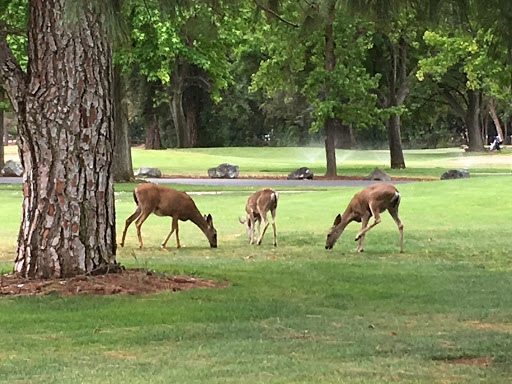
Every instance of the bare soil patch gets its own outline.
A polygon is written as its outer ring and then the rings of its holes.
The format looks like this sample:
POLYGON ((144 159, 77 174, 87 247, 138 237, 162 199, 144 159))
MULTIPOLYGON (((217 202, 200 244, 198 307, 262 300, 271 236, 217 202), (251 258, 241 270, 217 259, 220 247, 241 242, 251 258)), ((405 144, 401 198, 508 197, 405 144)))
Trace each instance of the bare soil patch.
POLYGON ((144 269, 123 269, 117 273, 107 273, 99 275, 85 275, 68 278, 46 280, 21 278, 12 274, 0 275, 0 296, 38 296, 56 294, 64 296, 81 295, 100 295, 147 294, 162 291, 179 291, 196 288, 221 288, 229 285, 229 281, 218 282, 211 280, 182 275, 172 275, 144 269))
POLYGON ((486 367, 491 366, 493 356, 468 357, 462 356, 460 357, 453 357, 442 359, 441 361, 448 364, 463 365, 473 365, 477 366, 486 367))

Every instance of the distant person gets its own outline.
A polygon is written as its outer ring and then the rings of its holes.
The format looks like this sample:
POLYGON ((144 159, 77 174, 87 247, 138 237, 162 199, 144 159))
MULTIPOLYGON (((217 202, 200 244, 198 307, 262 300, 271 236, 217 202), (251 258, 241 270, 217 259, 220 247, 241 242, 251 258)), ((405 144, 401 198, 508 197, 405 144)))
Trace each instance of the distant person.
POLYGON ((493 142, 490 143, 490 149, 491 151, 494 150, 500 151, 501 150, 501 146, 499 145, 503 142, 498 134, 496 137, 495 135, 493 142))

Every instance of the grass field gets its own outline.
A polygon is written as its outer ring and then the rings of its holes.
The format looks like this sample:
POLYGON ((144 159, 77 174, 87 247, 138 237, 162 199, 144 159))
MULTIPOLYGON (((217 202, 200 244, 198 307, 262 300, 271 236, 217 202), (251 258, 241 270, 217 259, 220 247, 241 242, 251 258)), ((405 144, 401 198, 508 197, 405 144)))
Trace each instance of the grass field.
MULTIPOLYGON (((207 169, 226 162, 237 164, 240 168, 240 176, 285 176, 296 168, 307 166, 317 175, 323 175, 325 171, 325 151, 321 147, 265 147, 253 148, 227 147, 220 148, 169 149, 165 150, 146 150, 139 148, 133 148, 132 153, 134 170, 144 165, 159 168, 164 175, 207 175, 207 169)), ((467 153, 458 148, 449 148, 445 149, 419 150, 405 150, 404 153, 407 169, 403 170, 391 170, 388 150, 337 150, 337 159, 338 175, 368 175, 376 166, 394 176, 438 177, 445 171, 453 168, 466 169, 472 173, 512 173, 512 154, 510 150, 504 150, 500 153, 493 152, 477 153, 467 153)), ((16 146, 8 146, 6 150, 6 159, 17 159, 16 146)))
MULTIPOLYGON (((200 230, 189 222, 180 224, 181 250, 174 249, 174 236, 164 252, 158 246, 170 228, 170 219, 151 216, 141 228, 146 248, 138 250, 134 228, 130 227, 125 248, 119 249, 118 261, 129 267, 135 266, 230 281, 230 287, 138 296, 82 297, 34 297, 0 298, 0 382, 25 383, 150 383, 403 383, 509 383, 512 376, 512 297, 509 293, 512 282, 512 261, 510 257, 510 222, 512 177, 490 176, 460 180, 419 182, 399 186, 402 197, 400 216, 405 227, 404 254, 398 253, 398 232, 392 218, 385 213, 381 224, 367 233, 364 254, 355 253, 354 237, 360 226, 351 223, 332 251, 324 250, 325 235, 334 218, 359 188, 326 188, 281 190, 277 214, 278 248, 271 246, 271 234, 267 234, 261 246, 249 246, 243 226, 237 222, 251 188, 176 187, 190 191, 202 213, 212 213, 219 237, 219 248, 211 249, 200 230), (220 191, 216 195, 198 193, 220 191)), ((18 227, 21 192, 19 186, 3 186, 0 190, 1 215, 0 270, 11 270, 18 227)), ((116 185, 117 234, 134 207, 131 194, 134 184, 116 185)), ((432 170, 427 153, 417 167, 432 170)), ((199 169, 199 165, 192 162, 186 169, 199 169)))

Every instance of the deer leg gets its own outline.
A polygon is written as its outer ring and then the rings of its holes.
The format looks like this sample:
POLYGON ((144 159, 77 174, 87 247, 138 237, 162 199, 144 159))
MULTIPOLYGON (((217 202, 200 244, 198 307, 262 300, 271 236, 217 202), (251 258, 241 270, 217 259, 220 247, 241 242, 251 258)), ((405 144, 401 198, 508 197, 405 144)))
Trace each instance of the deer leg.
MULTIPOLYGON (((365 235, 364 234, 360 236, 358 242, 359 240, 358 245, 356 249, 356 252, 363 252, 363 244, 365 235)), ((362 218, 362 223, 361 230, 363 230, 367 226, 369 219, 370 218, 366 216, 362 218)))
POLYGON ((252 211, 249 218, 250 222, 250 229, 249 236, 251 246, 254 242, 254 238, 255 226, 257 220, 256 219, 253 212, 252 211))
POLYGON ((388 210, 390 214, 393 218, 395 222, 397 225, 399 231, 399 235, 400 253, 403 253, 403 225, 400 220, 398 216, 398 211, 397 207, 395 208, 389 208, 388 210))
POLYGON ((261 231, 260 225, 259 227, 259 237, 257 243, 259 245, 261 245, 261 242, 264 235, 269 225, 269 222, 267 218, 266 212, 261 214, 260 215, 260 223, 261 225, 261 219, 263 219, 264 223, 263 231, 261 231))
POLYGON ((135 223, 137 230, 137 235, 139 243, 139 248, 143 248, 143 244, 141 234, 141 227, 143 223, 147 218, 150 214, 152 212, 142 212, 135 222, 135 223))
POLYGON ((374 217, 374 219, 373 223, 369 225, 364 228, 362 228, 356 236, 355 241, 359 240, 361 236, 362 236, 368 231, 375 226, 381 222, 380 213, 378 210, 373 210, 372 206, 370 206, 370 208, 371 212, 374 217))
POLYGON ((137 206, 134 212, 126 219, 125 224, 124 231, 123 229, 122 237, 120 245, 122 248, 124 245, 125 239, 128 228, 135 219, 140 215, 141 211, 139 207, 137 206))
POLYGON ((178 219, 174 220, 173 218, 173 225, 175 221, 175 231, 176 239, 177 249, 181 248, 180 242, 179 239, 179 234, 178 219))
MULTIPOLYGON (((161 246, 162 251, 166 246, 166 245, 172 234, 176 231, 177 234, 177 218, 175 221, 174 216, 172 219, 171 230, 167 236, 161 246)), ((179 245, 179 240, 178 243, 179 245)), ((179 249, 179 246, 178 247, 179 249)))
POLYGON ((273 210, 271 210, 272 222, 273 232, 274 238, 273 236, 274 246, 278 247, 277 246, 277 238, 276 231, 275 216, 276 212, 275 209, 273 210))

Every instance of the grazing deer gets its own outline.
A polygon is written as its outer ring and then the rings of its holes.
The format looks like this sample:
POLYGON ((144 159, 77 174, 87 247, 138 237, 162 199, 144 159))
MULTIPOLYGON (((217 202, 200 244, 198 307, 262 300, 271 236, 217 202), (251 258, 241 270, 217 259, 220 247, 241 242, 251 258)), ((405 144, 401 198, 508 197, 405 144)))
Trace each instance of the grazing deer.
POLYGON ((151 183, 137 185, 133 193, 134 199, 137 206, 134 212, 127 218, 123 232, 120 246, 123 247, 127 230, 131 223, 136 220, 135 224, 137 229, 137 234, 139 242, 139 248, 143 247, 141 232, 141 227, 143 223, 151 213, 161 216, 168 216, 172 217, 172 222, 171 231, 161 245, 161 249, 164 249, 173 232, 176 233, 177 248, 180 248, 180 244, 178 232, 178 220, 185 221, 190 220, 198 226, 206 236, 212 248, 217 248, 217 231, 213 226, 212 215, 202 216, 191 197, 184 192, 173 189, 163 186, 151 183))
POLYGON ((362 252, 365 233, 381 222, 380 214, 388 210, 398 227, 400 235, 399 241, 400 247, 400 252, 403 252, 403 226, 398 216, 398 210, 401 198, 397 189, 391 183, 376 183, 365 188, 354 195, 343 214, 338 214, 335 219, 333 225, 328 231, 325 248, 331 249, 348 224, 353 221, 362 222, 361 229, 354 239, 358 242, 357 252, 362 252), (368 225, 371 216, 375 217, 373 223, 368 225))
POLYGON ((268 188, 263 188, 252 194, 248 199, 245 207, 246 213, 246 218, 239 217, 240 223, 244 224, 249 235, 250 244, 254 244, 254 234, 256 221, 258 224, 258 230, 259 234, 257 244, 260 245, 264 234, 270 224, 267 218, 267 212, 270 211, 272 218, 273 236, 273 243, 275 247, 277 244, 275 217, 278 198, 278 194, 275 190, 268 188), (261 221, 263 218, 264 224, 263 232, 261 230, 261 221))

